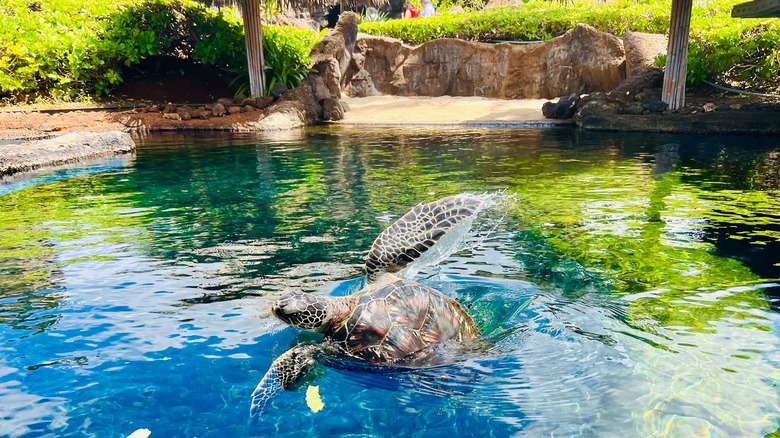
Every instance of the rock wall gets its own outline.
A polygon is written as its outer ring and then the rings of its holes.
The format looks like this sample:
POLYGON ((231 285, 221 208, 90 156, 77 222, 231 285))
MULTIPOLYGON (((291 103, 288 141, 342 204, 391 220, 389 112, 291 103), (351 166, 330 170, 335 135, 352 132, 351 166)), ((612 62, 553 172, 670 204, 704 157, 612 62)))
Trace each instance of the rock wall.
POLYGON ((61 165, 77 162, 83 160, 129 153, 135 150, 135 144, 131 137, 128 133, 115 131, 103 133, 85 132, 73 132, 49 139, 31 141, 16 145, 6 145, 0 148, 0 175, 8 175, 20 172, 30 171, 44 167, 61 165))
POLYGON ((621 39, 588 26, 581 24, 563 35, 546 42, 519 45, 507 43, 492 44, 450 39, 438 39, 416 46, 405 45, 398 40, 360 34, 355 45, 353 60, 353 73, 345 87, 346 94, 353 97, 383 94, 410 96, 475 96, 512 99, 533 98, 551 98, 568 95, 611 90, 619 85, 626 77, 624 48, 621 39))

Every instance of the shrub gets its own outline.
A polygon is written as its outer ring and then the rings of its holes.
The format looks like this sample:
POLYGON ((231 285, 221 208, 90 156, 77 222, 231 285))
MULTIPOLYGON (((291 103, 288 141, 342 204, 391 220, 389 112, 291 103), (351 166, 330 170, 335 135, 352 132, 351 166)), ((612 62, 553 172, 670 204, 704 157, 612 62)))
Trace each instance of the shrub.
POLYGON ((289 88, 297 87, 311 70, 309 66, 311 62, 309 56, 311 49, 317 39, 317 34, 309 30, 289 27, 266 26, 263 33, 264 57, 266 68, 267 95, 277 82, 284 83, 289 88))
MULTIPOLYGON (((218 13, 190 0, 106 0, 89 2, 72 2, 68 0, 40 0, 40 11, 14 0, 0 0, 0 95, 19 100, 45 96, 68 100, 94 95, 108 95, 122 80, 123 71, 150 56, 169 55, 182 57, 230 71, 246 71, 246 53, 242 20, 228 10, 218 13)), ((308 70, 308 53, 316 38, 315 32, 300 29, 265 26, 264 42, 269 81, 281 81, 292 87, 297 86, 308 70)))
POLYGON ((689 48, 689 61, 688 82, 695 84, 704 80, 724 82, 732 86, 760 91, 778 92, 780 85, 780 29, 775 19, 766 20, 748 19, 721 23, 721 26, 704 28, 704 26, 693 28, 689 48))
POLYGON ((112 58, 107 58, 99 36, 105 31, 107 17, 117 11, 120 6, 128 4, 134 0, 111 0, 96 2, 73 2, 69 0, 51 0, 30 2, 15 0, 0 0, 0 96, 15 96, 23 99, 45 95, 51 95, 58 98, 69 99, 85 95, 98 76, 108 83, 118 83, 121 79, 119 71, 109 66, 112 58))

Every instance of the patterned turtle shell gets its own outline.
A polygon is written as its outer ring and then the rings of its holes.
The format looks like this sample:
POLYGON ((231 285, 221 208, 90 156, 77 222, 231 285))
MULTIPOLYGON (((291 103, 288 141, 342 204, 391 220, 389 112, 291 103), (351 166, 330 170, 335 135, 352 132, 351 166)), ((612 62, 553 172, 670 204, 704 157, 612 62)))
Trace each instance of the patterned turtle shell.
POLYGON ((362 292, 354 296, 357 300, 354 311, 347 321, 335 329, 330 336, 333 342, 347 353, 359 359, 372 363, 392 364, 401 363, 412 365, 424 363, 427 358, 425 352, 433 343, 445 341, 455 341, 459 342, 475 339, 478 335, 478 330, 473 320, 459 303, 433 289, 414 281, 398 279, 376 290, 362 292))

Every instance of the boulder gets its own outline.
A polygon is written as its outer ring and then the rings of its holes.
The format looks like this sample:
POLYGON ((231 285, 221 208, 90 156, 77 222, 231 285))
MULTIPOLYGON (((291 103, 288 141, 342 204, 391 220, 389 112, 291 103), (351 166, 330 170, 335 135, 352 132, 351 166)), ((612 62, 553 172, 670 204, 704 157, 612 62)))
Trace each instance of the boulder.
POLYGON ((328 98, 323 100, 322 107, 323 105, 323 120, 331 121, 335 121, 340 120, 344 118, 344 110, 337 98, 328 98))
POLYGON ((207 119, 211 117, 212 113, 211 111, 206 109, 203 107, 196 107, 198 108, 194 108, 191 112, 191 117, 197 119, 207 119))
POLYGON ((251 106, 257 109, 262 109, 266 108, 272 104, 276 99, 272 96, 261 96, 254 98, 246 98, 241 101, 241 106, 251 106))
POLYGON ((224 105, 218 102, 212 105, 212 116, 217 117, 221 117, 225 115, 226 114, 226 110, 224 105))
POLYGON ((192 119, 192 109, 185 105, 176 109, 176 113, 180 116, 180 120, 188 120, 192 119))
POLYGON ((288 91, 289 91, 289 89, 285 83, 281 82, 276 82, 272 88, 270 92, 271 96, 278 99, 280 97, 288 91))
POLYGON ((637 71, 609 93, 611 97, 618 99, 631 100, 643 93, 649 89, 654 89, 662 86, 663 80, 663 70, 657 67, 651 66, 646 66, 637 71))
POLYGON ((650 112, 655 113, 660 113, 664 112, 668 108, 668 104, 652 96, 649 96, 642 100, 641 104, 642 108, 650 112))
POLYGON ((380 95, 379 91, 375 87, 372 79, 369 73, 365 70, 362 69, 351 78, 347 86, 347 94, 352 97, 364 97, 380 95))
POLYGON ((175 104, 168 102, 164 107, 162 111, 163 114, 167 114, 176 113, 177 108, 175 104))
POLYGON ((575 114, 575 121, 580 126, 586 125, 590 126, 594 125, 607 124, 609 120, 613 119, 615 115, 623 111, 625 106, 618 101, 605 99, 595 99, 586 101, 579 106, 575 114))
POLYGON ((545 118, 556 119, 569 119, 573 117, 580 99, 578 95, 574 94, 569 96, 559 98, 558 102, 546 102, 542 108, 542 113, 545 118))
POLYGON ((346 84, 343 73, 347 72, 351 62, 357 38, 358 30, 357 16, 353 13, 344 13, 340 17, 336 27, 322 38, 312 49, 310 55, 313 69, 320 75, 324 76, 326 84, 336 97, 340 97, 340 91, 346 84))
POLYGON ((666 53, 667 43, 667 37, 662 34, 653 34, 627 31, 624 35, 622 40, 625 51, 626 63, 626 74, 627 78, 631 78, 636 73, 648 67, 655 67, 655 60, 658 56, 666 53))
POLYGON ((314 100, 311 86, 305 80, 304 83, 283 95, 275 104, 268 108, 267 114, 262 118, 256 121, 242 123, 234 125, 233 131, 256 131, 293 129, 313 124, 322 118, 322 107, 314 100))

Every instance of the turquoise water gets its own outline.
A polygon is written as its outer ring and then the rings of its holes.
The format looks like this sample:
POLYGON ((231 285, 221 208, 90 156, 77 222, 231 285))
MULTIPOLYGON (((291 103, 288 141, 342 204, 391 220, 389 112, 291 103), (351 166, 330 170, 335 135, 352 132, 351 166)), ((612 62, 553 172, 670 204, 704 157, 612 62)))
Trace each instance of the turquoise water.
POLYGON ((151 429, 152 437, 265 436, 765 436, 780 428, 780 284, 780 139, 593 133, 552 129, 316 130, 270 136, 150 136, 139 139, 136 156, 3 184, 0 193, 0 437, 65 436, 122 437, 141 427, 151 429), (421 272, 418 279, 464 302, 486 336, 483 350, 462 353, 456 364, 424 370, 375 373, 322 365, 298 389, 280 395, 258 424, 249 424, 249 395, 274 358, 296 343, 318 340, 281 325, 269 316, 268 304, 289 289, 342 296, 360 288, 362 259, 377 233, 416 203, 466 191, 505 190, 518 198, 500 225, 478 248, 461 250, 437 268, 421 272), (316 413, 307 405, 306 390, 316 384, 324 407, 316 413))

